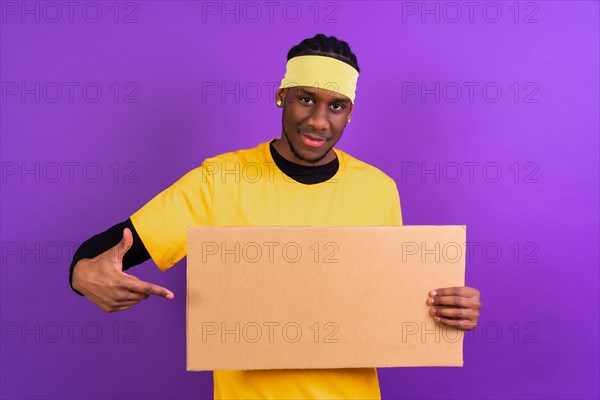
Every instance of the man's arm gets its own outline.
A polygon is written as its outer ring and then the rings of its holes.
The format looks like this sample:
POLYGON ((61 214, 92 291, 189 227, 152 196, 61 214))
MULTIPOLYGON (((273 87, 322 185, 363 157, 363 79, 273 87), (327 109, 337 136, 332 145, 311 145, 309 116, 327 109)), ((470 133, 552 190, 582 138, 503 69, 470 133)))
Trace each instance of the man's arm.
POLYGON ((70 268, 69 279, 72 289, 77 293, 84 296, 105 311, 109 312, 125 310, 154 294, 168 298, 173 298, 173 293, 166 289, 159 286, 144 282, 133 276, 122 271, 141 263, 151 258, 134 227, 130 218, 89 239, 80 246, 74 256, 70 268))
POLYGON ((140 208, 125 222, 126 226, 116 226, 101 234, 102 239, 96 236, 78 251, 72 265, 72 288, 105 311, 109 312, 125 310, 147 298, 152 294, 172 299, 175 295, 165 288, 142 281, 123 271, 131 266, 147 260, 150 255, 158 267, 163 271, 174 265, 186 255, 187 226, 210 225, 213 193, 213 174, 205 162, 200 167, 191 170, 140 208))
POLYGON ((91 259, 112 248, 121 241, 124 229, 129 228, 133 236, 133 244, 131 248, 125 255, 123 259, 123 270, 127 270, 133 266, 140 264, 151 258, 147 250, 129 218, 125 221, 115 225, 105 231, 90 238, 81 244, 75 253, 70 267, 69 276, 69 282, 72 288, 77 294, 82 295, 81 293, 73 288, 73 271, 77 262, 83 259, 91 259))

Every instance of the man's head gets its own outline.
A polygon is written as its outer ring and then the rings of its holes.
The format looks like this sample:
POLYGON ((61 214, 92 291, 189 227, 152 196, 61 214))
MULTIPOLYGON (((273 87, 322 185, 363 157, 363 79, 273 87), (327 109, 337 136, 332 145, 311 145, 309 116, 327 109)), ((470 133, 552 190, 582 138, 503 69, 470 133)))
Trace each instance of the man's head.
POLYGON ((278 106, 283 108, 281 139, 274 144, 281 155, 293 162, 305 165, 322 165, 335 159, 335 155, 331 149, 338 141, 351 117, 353 109, 354 91, 359 70, 356 57, 351 51, 347 43, 336 38, 319 34, 314 37, 303 41, 288 52, 288 69, 281 87, 276 91, 276 99, 278 106), (295 85, 296 77, 299 81, 306 80, 300 85, 295 85), (320 56, 315 58, 302 56, 320 56))

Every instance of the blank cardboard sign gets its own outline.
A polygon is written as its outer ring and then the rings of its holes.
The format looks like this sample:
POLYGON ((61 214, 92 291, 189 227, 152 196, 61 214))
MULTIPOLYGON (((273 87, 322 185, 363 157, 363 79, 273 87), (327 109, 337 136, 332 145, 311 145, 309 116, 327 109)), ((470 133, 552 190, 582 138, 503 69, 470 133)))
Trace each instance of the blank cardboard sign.
POLYGON ((462 331, 434 323, 426 302, 430 291, 442 287, 464 286, 466 226, 354 226, 350 227, 188 227, 187 256, 187 370, 230 370, 422 366, 462 366, 462 331))

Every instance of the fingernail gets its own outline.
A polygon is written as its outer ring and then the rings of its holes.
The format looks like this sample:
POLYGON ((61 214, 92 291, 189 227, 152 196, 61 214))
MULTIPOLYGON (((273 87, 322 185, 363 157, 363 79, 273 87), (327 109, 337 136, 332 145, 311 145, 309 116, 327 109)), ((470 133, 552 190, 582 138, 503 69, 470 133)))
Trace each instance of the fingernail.
POLYGON ((432 298, 430 298, 427 300, 428 304, 433 304, 434 303, 434 299, 432 298))
POLYGON ((434 319, 437 323, 438 322, 440 321, 440 317, 434 317, 434 319))
POLYGON ((434 314, 436 313, 436 309, 435 308, 431 308, 431 313, 434 314))
POLYGON ((432 296, 436 296, 437 295, 437 291, 435 290, 434 290, 429 294, 432 296))

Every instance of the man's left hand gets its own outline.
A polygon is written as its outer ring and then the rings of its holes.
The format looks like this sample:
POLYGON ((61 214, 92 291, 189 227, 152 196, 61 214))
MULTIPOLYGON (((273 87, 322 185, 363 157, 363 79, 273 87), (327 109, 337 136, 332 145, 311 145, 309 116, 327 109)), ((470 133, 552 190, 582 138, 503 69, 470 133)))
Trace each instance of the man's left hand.
POLYGON ((426 304, 430 305, 430 313, 436 322, 464 330, 470 330, 475 328, 480 314, 479 311, 481 307, 480 297, 480 293, 477 289, 468 287, 452 287, 450 288, 443 288, 432 290, 426 304))

